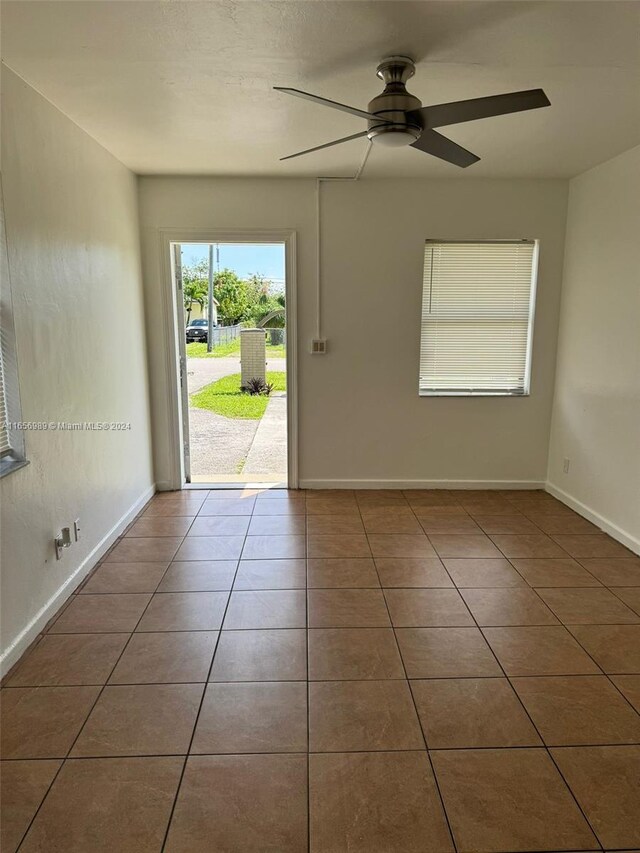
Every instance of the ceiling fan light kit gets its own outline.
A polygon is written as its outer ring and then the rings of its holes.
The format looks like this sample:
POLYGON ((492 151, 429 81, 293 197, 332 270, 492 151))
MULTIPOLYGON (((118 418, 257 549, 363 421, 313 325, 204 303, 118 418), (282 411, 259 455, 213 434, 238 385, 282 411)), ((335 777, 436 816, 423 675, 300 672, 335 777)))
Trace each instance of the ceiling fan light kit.
POLYGON ((439 133, 433 128, 484 118, 548 106, 550 102, 542 89, 537 89, 423 107, 421 101, 406 90, 406 83, 415 73, 415 62, 407 56, 390 56, 377 65, 376 74, 386 84, 383 92, 372 100, 365 111, 292 88, 274 87, 276 90, 366 119, 368 123, 367 130, 281 158, 286 160, 365 136, 376 145, 390 148, 410 146, 463 168, 477 162, 480 158, 439 133))

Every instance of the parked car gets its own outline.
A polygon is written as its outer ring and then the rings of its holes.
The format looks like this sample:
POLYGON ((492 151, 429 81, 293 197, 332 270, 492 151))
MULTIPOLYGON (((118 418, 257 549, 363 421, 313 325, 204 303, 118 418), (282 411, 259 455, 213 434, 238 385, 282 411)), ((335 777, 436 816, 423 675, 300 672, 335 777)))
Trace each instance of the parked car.
POLYGON ((192 319, 186 327, 186 343, 199 342, 207 342, 208 338, 208 319, 192 319))

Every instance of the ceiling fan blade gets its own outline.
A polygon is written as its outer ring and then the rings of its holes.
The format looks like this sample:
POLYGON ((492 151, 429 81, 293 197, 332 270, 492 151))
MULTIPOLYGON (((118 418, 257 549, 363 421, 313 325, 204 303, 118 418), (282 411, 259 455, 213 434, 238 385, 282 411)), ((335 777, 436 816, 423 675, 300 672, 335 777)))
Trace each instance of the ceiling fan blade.
POLYGON ((290 159, 333 146, 355 139, 367 136, 368 131, 362 131, 362 132, 338 139, 324 144, 310 148, 282 158, 280 158, 281 161, 290 159))
POLYGON ((275 90, 311 101, 315 103, 336 109, 367 120, 375 120, 383 124, 388 122, 374 114, 315 95, 294 88, 274 87, 275 90))
POLYGON ((421 116, 425 128, 433 128, 490 117, 549 106, 550 102, 542 89, 529 90, 429 106, 407 114, 411 116, 421 116))
POLYGON ((419 139, 412 143, 411 146, 455 165, 465 168, 480 160, 480 158, 462 147, 456 143, 433 130, 425 129, 419 139))

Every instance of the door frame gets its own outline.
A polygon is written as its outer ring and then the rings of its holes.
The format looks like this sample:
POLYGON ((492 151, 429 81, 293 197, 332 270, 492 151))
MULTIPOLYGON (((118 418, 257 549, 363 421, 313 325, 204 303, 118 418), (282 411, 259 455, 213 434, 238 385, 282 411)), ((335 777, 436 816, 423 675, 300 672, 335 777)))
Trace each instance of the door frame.
POLYGON ((285 250, 286 346, 287 395, 287 488, 298 488, 298 375, 296 230, 292 229, 205 229, 173 228, 159 229, 162 276, 164 281, 162 297, 163 332, 165 344, 165 369, 171 461, 171 489, 182 489, 186 485, 184 460, 183 407, 180 380, 180 333, 184 339, 184 330, 179 327, 181 317, 178 312, 171 245, 187 243, 284 243, 285 250))

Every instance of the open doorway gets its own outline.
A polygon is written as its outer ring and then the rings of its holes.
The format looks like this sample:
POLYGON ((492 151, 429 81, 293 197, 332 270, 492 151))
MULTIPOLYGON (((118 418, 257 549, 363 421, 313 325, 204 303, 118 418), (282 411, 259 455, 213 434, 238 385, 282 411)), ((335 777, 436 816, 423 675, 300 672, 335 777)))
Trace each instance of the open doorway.
POLYGON ((195 487, 211 484, 243 487, 248 484, 291 486, 289 426, 293 421, 288 364, 292 362, 287 350, 292 344, 288 323, 291 261, 288 241, 220 240, 215 242, 185 241, 171 243, 171 258, 176 297, 176 316, 182 434, 181 441, 183 481, 195 487))

